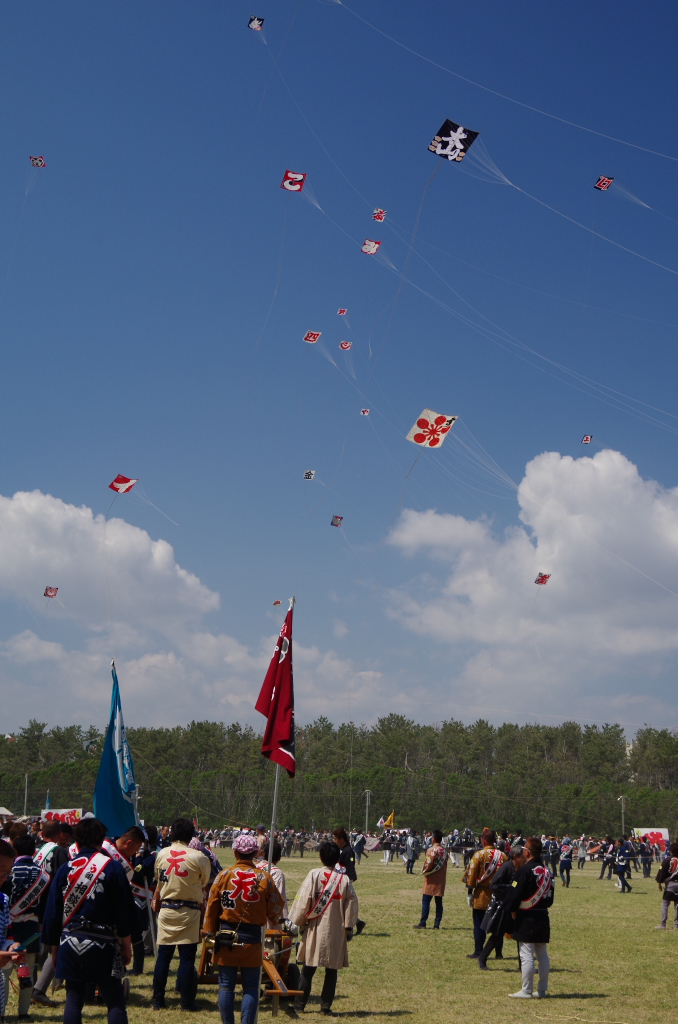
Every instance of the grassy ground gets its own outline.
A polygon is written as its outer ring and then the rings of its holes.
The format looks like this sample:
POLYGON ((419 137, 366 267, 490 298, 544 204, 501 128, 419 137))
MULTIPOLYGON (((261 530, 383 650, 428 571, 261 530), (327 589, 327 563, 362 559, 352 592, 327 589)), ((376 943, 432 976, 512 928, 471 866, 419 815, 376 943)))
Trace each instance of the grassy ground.
MULTIPOLYGON (((593 1024, 674 1019, 678 930, 672 930, 672 914, 667 932, 653 930, 660 918, 660 896, 656 883, 633 872, 633 893, 622 895, 612 882, 598 880, 599 867, 588 863, 584 871, 573 869, 570 889, 564 889, 558 880, 552 922, 550 999, 546 1001, 508 1001, 507 995, 520 987, 514 943, 506 942, 504 961, 489 960, 490 972, 483 972, 466 956, 473 948, 471 915, 459 869, 449 868, 442 930, 412 931, 419 918, 421 877, 406 875, 402 862, 384 865, 376 853, 360 865, 357 889, 366 930, 349 945, 350 968, 340 972, 335 1009, 342 1018, 402 1018, 415 1024, 457 1021, 468 1015, 472 1021, 494 1018, 498 1012, 532 1021, 584 1020, 593 1024)), ((205 1012, 182 1015, 174 991, 174 973, 170 974, 167 1011, 150 1011, 152 960, 147 960, 145 976, 133 979, 128 1009, 131 1024, 160 1024, 181 1019, 214 1021, 217 1014, 216 986, 200 986, 198 998, 205 1012)), ((307 871, 318 863, 315 855, 282 860, 290 901, 307 871)), ((320 970, 305 1016, 320 1019, 318 998, 323 976, 320 970)), ((59 1010, 35 1007, 35 1021, 59 1021, 63 1013, 59 1010)), ((105 1009, 86 1005, 85 1020, 105 1020, 105 1009)), ((259 1016, 262 1024, 271 1019, 270 1003, 264 1002, 259 1016)), ((12 992, 7 1010, 9 1021, 16 1015, 16 994, 12 992)), ((222 851, 221 863, 232 862, 230 851, 222 851)), ((288 1014, 282 1003, 279 1019, 283 1024, 288 1014)))

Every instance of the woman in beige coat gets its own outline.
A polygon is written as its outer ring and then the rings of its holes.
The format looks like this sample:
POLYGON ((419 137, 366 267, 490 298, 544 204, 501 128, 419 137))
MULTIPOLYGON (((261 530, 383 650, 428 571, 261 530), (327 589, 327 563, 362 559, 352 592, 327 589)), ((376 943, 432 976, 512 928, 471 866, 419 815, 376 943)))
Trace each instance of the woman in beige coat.
POLYGON ((322 842, 318 850, 323 867, 312 870, 301 885, 290 911, 290 919, 301 929, 302 939, 297 955, 297 962, 303 965, 300 987, 304 995, 295 999, 294 1008, 297 1013, 303 1012, 311 990, 313 976, 320 965, 326 969, 321 998, 321 1014, 334 1017, 331 1007, 335 995, 338 969, 348 966, 347 942, 352 938, 353 928, 358 920, 358 900, 352 885, 345 872, 338 864, 340 853, 339 847, 334 842, 322 842))

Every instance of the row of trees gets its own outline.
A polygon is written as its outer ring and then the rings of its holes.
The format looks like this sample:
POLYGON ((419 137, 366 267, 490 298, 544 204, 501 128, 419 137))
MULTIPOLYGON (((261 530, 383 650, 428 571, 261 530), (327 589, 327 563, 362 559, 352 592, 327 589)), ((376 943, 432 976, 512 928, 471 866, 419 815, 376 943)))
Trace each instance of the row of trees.
MULTIPOLYGON (((506 724, 496 727, 481 719, 469 726, 455 720, 423 726, 393 713, 371 726, 344 724, 335 726, 323 717, 297 731, 297 778, 281 784, 280 823, 299 827, 365 824, 365 792, 371 791, 371 829, 380 815, 395 810, 397 824, 418 828, 493 827, 552 833, 618 834, 621 826, 619 795, 627 796, 626 826, 663 826, 678 831, 678 735, 667 730, 641 729, 629 749, 621 725, 584 726, 569 721, 560 726, 506 724)), ((273 767, 260 753, 261 736, 248 726, 205 721, 182 727, 128 729, 139 784, 141 817, 152 823, 170 822, 178 814, 196 815, 203 825, 256 824, 270 817, 273 767)), ((86 730, 78 726, 52 728, 33 720, 13 738, 0 739, 0 802, 18 814, 23 809, 25 778, 28 774, 28 813, 40 812, 49 788, 52 807, 90 806, 104 737, 93 726, 86 730)))

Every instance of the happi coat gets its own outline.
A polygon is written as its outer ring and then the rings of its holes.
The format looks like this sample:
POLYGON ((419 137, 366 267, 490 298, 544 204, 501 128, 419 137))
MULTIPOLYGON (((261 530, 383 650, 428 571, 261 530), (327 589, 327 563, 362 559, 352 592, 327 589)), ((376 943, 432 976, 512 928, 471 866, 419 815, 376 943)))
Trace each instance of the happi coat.
POLYGON ((308 920, 307 915, 311 912, 331 874, 331 869, 322 866, 311 871, 303 882, 290 909, 290 920, 303 930, 301 944, 297 953, 297 961, 309 966, 319 966, 339 969, 349 966, 346 929, 354 927, 358 919, 358 900, 352 884, 346 874, 342 873, 336 890, 322 916, 308 920))
POLYGON ((200 920, 204 897, 204 890, 210 879, 211 863, 208 857, 183 843, 175 842, 158 852, 155 863, 155 874, 158 892, 162 902, 157 921, 157 945, 171 945, 198 944, 200 936, 200 920))
POLYGON ((463 879, 464 884, 473 889, 473 909, 487 910, 491 900, 491 892, 490 885, 500 866, 508 860, 507 856, 493 846, 486 846, 474 854, 465 872, 463 879), (494 868, 491 867, 493 860, 495 864, 494 868))
POLYGON ((445 848, 439 844, 434 844, 427 850, 422 872, 424 879, 422 893, 426 895, 442 897, 445 892, 448 857, 445 848))
POLYGON ((229 950, 222 946, 215 947, 213 954, 213 964, 221 966, 260 967, 263 963, 262 933, 267 924, 276 927, 283 910, 283 898, 267 870, 254 865, 251 859, 238 859, 232 868, 222 871, 215 880, 211 888, 203 928, 205 932, 215 935, 222 929, 237 931, 239 944, 229 950))

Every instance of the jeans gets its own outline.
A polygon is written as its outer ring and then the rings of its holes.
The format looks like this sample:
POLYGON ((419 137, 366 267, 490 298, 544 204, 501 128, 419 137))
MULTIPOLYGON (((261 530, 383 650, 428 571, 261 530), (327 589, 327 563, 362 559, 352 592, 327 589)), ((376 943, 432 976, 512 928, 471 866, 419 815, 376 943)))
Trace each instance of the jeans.
MULTIPOLYGON (((338 973, 337 969, 325 968, 325 974, 323 986, 321 993, 321 1010, 327 1010, 331 1008, 335 996, 338 973)), ((295 997, 294 1007, 297 1012, 304 1009, 308 1000, 311 990, 313 977, 318 967, 303 965, 299 989, 304 993, 302 997, 295 997)))
POLYGON ((422 900, 421 924, 425 924, 429 915, 431 900, 435 898, 435 903, 436 911, 434 927, 438 928, 442 919, 443 913, 443 900, 442 896, 434 896, 423 893, 422 900))
MULTIPOLYGON (((120 979, 111 978, 98 983, 99 992, 106 1003, 108 1011, 108 1024, 127 1024, 128 1020, 122 983, 120 979)), ((85 1000, 86 982, 66 980, 66 1001, 63 1019, 64 1024, 82 1024, 82 1011, 85 1000)))
POLYGON ((413 873, 413 869, 415 861, 414 855, 410 858, 409 856, 406 865, 406 873, 413 873))
POLYGON ((641 861, 643 868, 643 876, 646 878, 650 877, 651 869, 651 860, 644 858, 641 861))
POLYGON ((481 924, 485 914, 485 910, 474 908, 472 912, 473 917, 475 952, 479 956, 482 952, 486 937, 486 932, 482 929, 481 924))
POLYGON ((538 993, 544 995, 547 991, 550 966, 546 943, 533 943, 519 942, 519 949, 522 977, 522 991, 527 995, 533 995, 535 968, 535 959, 538 963, 539 970, 538 993))
MULTIPOLYGON (((197 944, 182 944, 178 945, 180 961, 177 980, 181 996, 181 1006, 185 1009, 194 1005, 197 988, 197 982, 194 965, 197 949, 197 944)), ((171 961, 175 950, 175 945, 159 945, 153 979, 153 1006, 164 1006, 165 990, 171 961)))
POLYGON ((570 879, 571 861, 561 861, 560 866, 560 872, 561 878, 566 887, 569 887, 570 879), (565 875, 567 875, 567 880, 565 879, 565 875))
MULTIPOLYGON (((255 1024, 259 999, 259 991, 261 972, 260 967, 241 967, 243 993, 241 1011, 242 1024, 255 1024)), ((219 987, 218 1004, 223 1024, 234 1024, 235 991, 238 967, 234 966, 219 966, 219 987)))

